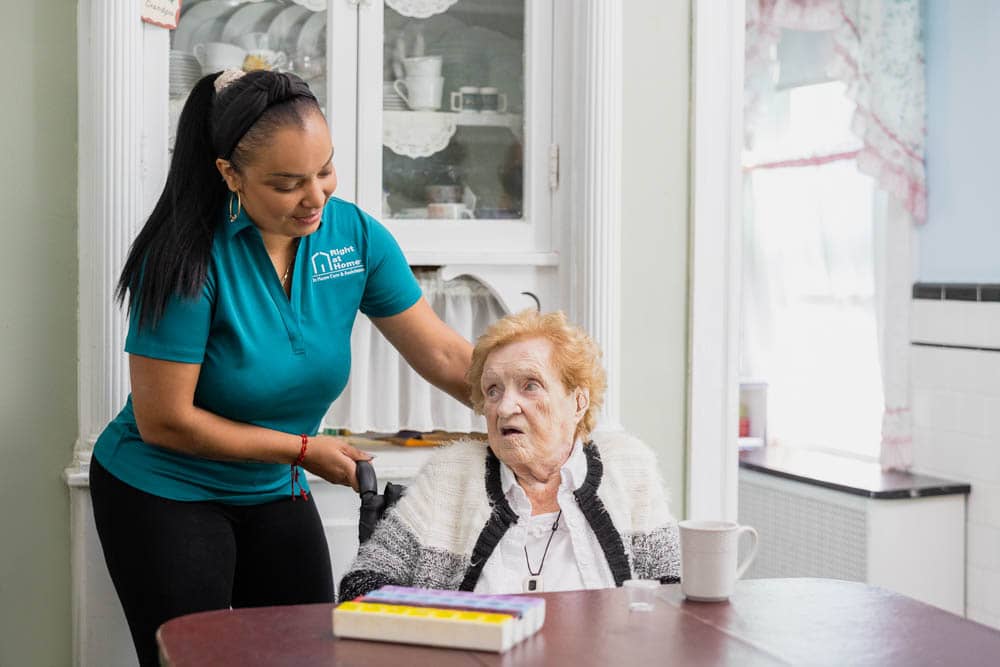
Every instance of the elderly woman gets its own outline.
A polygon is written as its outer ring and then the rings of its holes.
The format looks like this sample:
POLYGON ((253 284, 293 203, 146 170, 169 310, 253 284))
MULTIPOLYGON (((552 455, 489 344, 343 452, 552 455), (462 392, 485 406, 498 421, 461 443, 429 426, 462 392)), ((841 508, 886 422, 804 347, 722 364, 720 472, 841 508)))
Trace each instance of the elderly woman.
POLYGON ((620 586, 628 578, 658 579, 664 583, 679 581, 679 554, 675 520, 671 516, 653 453, 642 443, 623 433, 591 434, 606 386, 597 346, 581 329, 568 323, 562 313, 541 314, 527 311, 499 320, 478 339, 469 373, 473 406, 486 417, 489 444, 462 440, 436 452, 398 504, 385 515, 340 584, 340 599, 350 599, 387 584, 498 593, 568 590, 620 586))

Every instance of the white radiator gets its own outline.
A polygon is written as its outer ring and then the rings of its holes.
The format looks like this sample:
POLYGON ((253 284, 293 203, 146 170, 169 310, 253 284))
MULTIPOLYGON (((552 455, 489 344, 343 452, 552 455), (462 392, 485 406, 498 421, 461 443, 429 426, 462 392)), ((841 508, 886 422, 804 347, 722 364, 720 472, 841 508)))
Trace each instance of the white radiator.
POLYGON ((859 581, 884 587, 961 615, 965 613, 965 501, 963 495, 938 496, 912 499, 875 499, 820 487, 741 468, 739 472, 739 522, 757 529, 760 539, 758 555, 745 576, 749 578, 818 577, 859 581))

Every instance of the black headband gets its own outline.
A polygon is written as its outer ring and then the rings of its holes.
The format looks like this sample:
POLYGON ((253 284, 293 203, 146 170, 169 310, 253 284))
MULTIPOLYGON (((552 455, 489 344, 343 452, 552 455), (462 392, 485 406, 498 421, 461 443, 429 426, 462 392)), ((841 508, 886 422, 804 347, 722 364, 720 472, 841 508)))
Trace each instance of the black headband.
POLYGON ((264 71, 254 71, 247 74, 229 84, 216 95, 213 117, 213 142, 216 154, 229 161, 233 152, 241 139, 267 110, 273 106, 300 98, 317 101, 306 83, 299 77, 291 73, 264 71))

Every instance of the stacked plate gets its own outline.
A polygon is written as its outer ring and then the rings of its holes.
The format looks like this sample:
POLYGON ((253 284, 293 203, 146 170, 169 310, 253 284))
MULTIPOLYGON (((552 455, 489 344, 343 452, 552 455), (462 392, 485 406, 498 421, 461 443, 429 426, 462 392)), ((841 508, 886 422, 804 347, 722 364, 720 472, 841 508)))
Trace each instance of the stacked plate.
POLYGON ((169 57, 169 94, 173 97, 181 97, 186 96, 202 76, 202 69, 196 58, 191 54, 183 51, 171 50, 169 57))
POLYGON ((383 110, 407 110, 408 108, 405 102, 396 91, 392 81, 387 81, 383 83, 383 110))

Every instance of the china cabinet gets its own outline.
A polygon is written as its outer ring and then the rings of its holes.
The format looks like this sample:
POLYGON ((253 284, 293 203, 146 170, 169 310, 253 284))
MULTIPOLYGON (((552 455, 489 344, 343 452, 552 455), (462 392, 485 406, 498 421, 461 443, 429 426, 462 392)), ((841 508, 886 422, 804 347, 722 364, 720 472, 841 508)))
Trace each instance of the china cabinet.
MULTIPOLYGON (((549 309, 564 303, 556 280, 563 242, 552 211, 558 184, 558 140, 552 128, 559 88, 553 85, 556 50, 570 47, 564 36, 555 32, 554 22, 569 15, 557 2, 514 0, 391 0, 384 3, 300 0, 186 0, 176 29, 170 34, 167 67, 169 102, 168 151, 186 95, 203 73, 230 67, 292 71, 307 80, 330 119, 340 180, 338 194, 383 219, 414 266, 461 267, 490 285, 508 310, 535 305, 534 299, 520 293, 529 292, 549 309), (494 266, 521 267, 512 280, 512 270, 492 271, 494 266)), ((151 117, 147 126, 151 143, 163 143, 163 128, 151 117)), ((155 190, 157 173, 150 173, 149 188, 155 190)))
MULTIPOLYGON (((66 471, 71 503, 75 662, 81 665, 127 664, 132 650, 94 532, 86 478, 92 443, 129 394, 128 367, 124 353, 125 315, 112 300, 115 280, 131 242, 159 194, 165 180, 177 119, 188 92, 202 73, 229 67, 291 70, 308 81, 330 121, 341 198, 353 201, 383 221, 400 243, 411 266, 444 282, 466 276, 484 285, 502 310, 563 309, 594 336, 603 349, 609 384, 604 413, 605 423, 617 424, 620 161, 621 0, 185 0, 175 31, 141 23, 135 0, 78 0, 79 166, 79 429, 73 464, 66 471)), ((350 491, 311 479, 339 574, 352 557, 356 499, 350 491)), ((426 453, 400 450, 379 459, 389 466, 379 477, 407 482, 426 453)))

